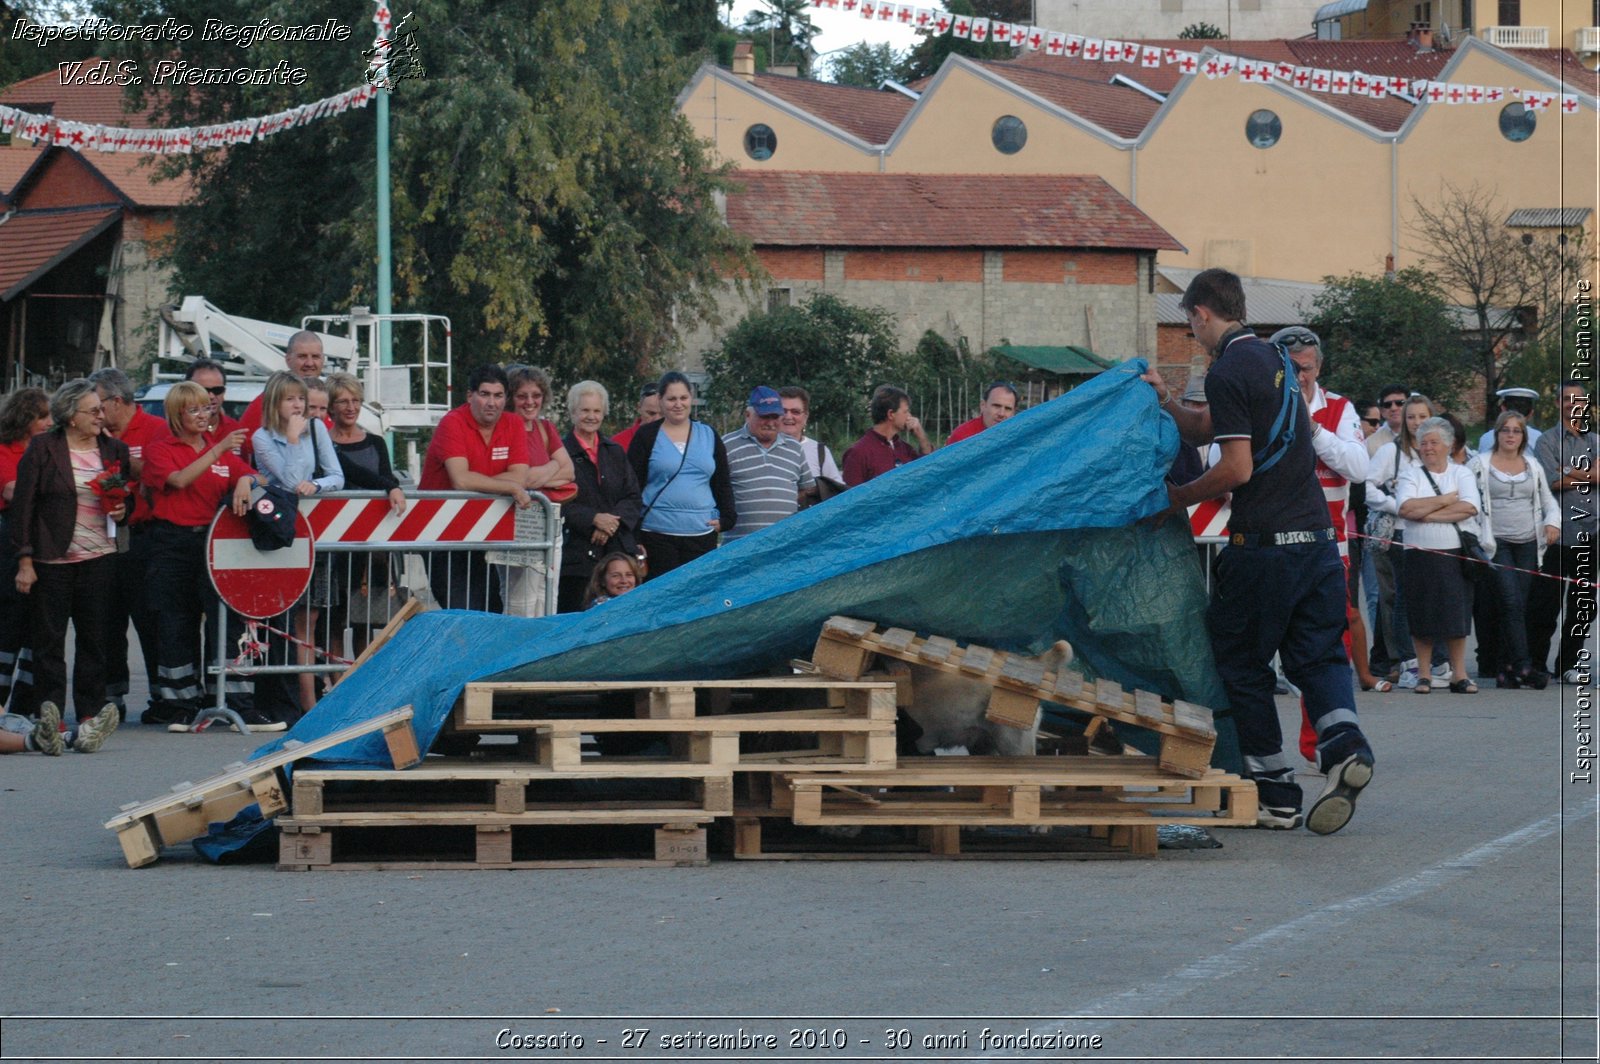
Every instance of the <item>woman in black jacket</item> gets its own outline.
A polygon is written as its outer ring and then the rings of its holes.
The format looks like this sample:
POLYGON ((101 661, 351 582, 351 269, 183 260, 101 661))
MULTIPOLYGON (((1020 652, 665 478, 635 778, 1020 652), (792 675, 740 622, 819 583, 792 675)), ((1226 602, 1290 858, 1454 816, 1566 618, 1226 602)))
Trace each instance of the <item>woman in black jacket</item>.
POLYGON ((588 379, 569 388, 566 408, 574 426, 564 439, 564 445, 573 462, 577 494, 561 507, 565 532, 558 596, 558 612, 576 612, 582 609, 587 585, 598 558, 619 551, 632 555, 637 551, 636 533, 641 510, 639 486, 625 451, 598 431, 609 411, 608 393, 602 384, 588 379))
POLYGON ((16 590, 29 598, 35 685, 30 699, 42 715, 58 715, 67 695, 65 640, 69 620, 78 634, 73 675, 73 703, 79 728, 74 748, 91 753, 116 728, 119 718, 114 704, 107 702, 103 635, 114 574, 113 559, 119 548, 117 526, 127 519, 132 496, 114 500, 97 492, 93 485, 110 473, 131 481, 130 453, 125 443, 103 434, 104 414, 97 390, 88 380, 78 379, 62 385, 49 400, 53 429, 34 437, 20 462, 7 524, 17 558, 16 590))

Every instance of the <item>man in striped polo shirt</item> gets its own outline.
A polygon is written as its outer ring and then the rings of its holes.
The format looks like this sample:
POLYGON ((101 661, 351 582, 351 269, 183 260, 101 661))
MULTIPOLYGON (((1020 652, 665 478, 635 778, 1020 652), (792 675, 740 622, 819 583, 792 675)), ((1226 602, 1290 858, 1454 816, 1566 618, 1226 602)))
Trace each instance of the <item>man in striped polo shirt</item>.
POLYGON ((816 484, 800 443, 779 431, 784 406, 778 392, 767 386, 757 386, 750 395, 745 426, 723 437, 738 517, 735 528, 723 536, 729 543, 796 513, 801 497, 816 493, 816 484))

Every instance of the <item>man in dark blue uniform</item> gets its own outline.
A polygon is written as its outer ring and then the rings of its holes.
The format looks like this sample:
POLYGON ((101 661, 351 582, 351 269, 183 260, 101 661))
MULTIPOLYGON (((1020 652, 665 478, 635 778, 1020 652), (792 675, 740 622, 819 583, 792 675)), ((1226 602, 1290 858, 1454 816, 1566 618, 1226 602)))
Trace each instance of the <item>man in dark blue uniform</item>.
POLYGON ((1181 302, 1194 335, 1213 355, 1205 383, 1207 409, 1185 409, 1154 369, 1145 374, 1187 444, 1219 443, 1220 459, 1198 479, 1181 486, 1167 484, 1173 515, 1186 520, 1187 506, 1233 491, 1229 544, 1221 554, 1208 620, 1216 663, 1235 717, 1246 775, 1258 782, 1260 827, 1290 829, 1304 825, 1320 835, 1337 831, 1350 821, 1358 793, 1372 780, 1374 757, 1357 721, 1352 671, 1342 644, 1345 621, 1345 577, 1315 466, 1312 433, 1322 430, 1311 420, 1295 385, 1292 367, 1278 350, 1245 328, 1245 299, 1239 278, 1228 271, 1208 268, 1193 278, 1181 302), (1274 697, 1275 676, 1271 661, 1279 653, 1286 677, 1300 689, 1317 735, 1318 763, 1326 775, 1326 789, 1304 816, 1302 793, 1283 750, 1283 737, 1274 697))

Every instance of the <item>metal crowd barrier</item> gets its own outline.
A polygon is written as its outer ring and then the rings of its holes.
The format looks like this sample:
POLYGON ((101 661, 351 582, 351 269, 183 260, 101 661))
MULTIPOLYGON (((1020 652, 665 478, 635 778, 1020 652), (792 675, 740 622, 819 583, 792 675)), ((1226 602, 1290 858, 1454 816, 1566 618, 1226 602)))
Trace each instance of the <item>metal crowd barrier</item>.
POLYGON ((230 721, 226 695, 252 689, 254 679, 265 676, 310 677, 314 686, 320 676, 342 673, 409 598, 418 598, 424 608, 466 608, 528 617, 555 613, 560 569, 561 524, 559 507, 537 492, 529 492, 534 504, 520 511, 510 497, 458 491, 407 491, 404 515, 393 516, 385 493, 351 491, 304 497, 299 507, 313 530, 314 550, 311 586, 289 612, 256 625, 266 635, 266 659, 241 660, 240 639, 247 624, 230 611, 220 609, 212 664, 206 669, 215 681, 215 711, 230 721))

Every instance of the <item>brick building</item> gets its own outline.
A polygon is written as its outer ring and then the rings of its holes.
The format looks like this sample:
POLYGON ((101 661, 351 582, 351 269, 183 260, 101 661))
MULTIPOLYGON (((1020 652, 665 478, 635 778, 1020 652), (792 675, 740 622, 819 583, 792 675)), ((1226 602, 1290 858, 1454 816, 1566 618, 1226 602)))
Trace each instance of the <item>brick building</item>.
MULTIPOLYGON (((748 171, 738 175, 742 190, 727 196, 726 215, 729 226, 749 239, 773 280, 744 305, 730 288, 723 301, 725 326, 749 310, 801 301, 812 292, 827 292, 852 303, 885 308, 899 321, 901 345, 910 347, 930 328, 948 339, 963 335, 979 351, 1000 344, 1079 346, 1112 360, 1153 356, 1157 342, 1153 270, 1157 251, 1182 249, 1173 237, 1097 176, 834 173, 748 171)), ((685 340, 691 358, 716 344, 717 332, 705 328, 685 340)))

